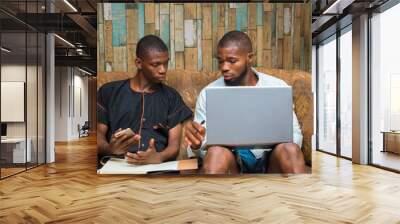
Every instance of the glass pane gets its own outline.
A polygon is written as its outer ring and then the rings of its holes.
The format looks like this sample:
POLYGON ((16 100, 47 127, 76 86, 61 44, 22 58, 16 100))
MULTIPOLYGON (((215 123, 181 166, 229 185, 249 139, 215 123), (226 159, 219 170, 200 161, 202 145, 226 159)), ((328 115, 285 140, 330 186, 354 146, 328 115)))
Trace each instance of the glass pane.
POLYGON ((326 43, 322 45, 318 48, 318 77, 319 81, 318 92, 318 110, 319 116, 318 127, 319 133, 318 146, 320 150, 326 151, 332 153, 336 153, 336 42, 334 38, 333 40, 326 43))
MULTIPOLYGON (((1 146, 0 167, 6 167, 1 172, 1 178, 7 176, 34 166, 45 161, 44 132, 45 134, 45 106, 44 102, 45 96, 45 77, 44 73, 45 57, 45 35, 41 34, 17 20, 12 18, 5 14, 0 12, 0 19, 1 49, 1 75, 2 91, 2 105, 0 109, 2 113, 7 114, 7 116, 2 116, 2 135, 3 137, 1 146), (8 100, 3 100, 4 96, 8 100), (9 115, 15 118, 7 117, 9 115)), ((33 14, 45 12, 45 1, 4 0, 0 2, 0 7, 10 12, 21 20, 39 18, 33 14)))
POLYGON ((38 66, 38 75, 37 79, 38 83, 38 141, 38 164, 42 164, 45 163, 45 61, 46 57, 45 50, 45 35, 41 33, 39 34, 38 57, 39 61, 38 66))
POLYGON ((340 66, 341 70, 340 87, 340 109, 341 131, 341 155, 351 158, 352 156, 352 34, 351 30, 341 35, 340 40, 340 66))
POLYGON ((1 50, 1 65, 1 120, 3 125, 6 124, 6 134, 2 137, 1 144, 2 177, 8 176, 21 171, 25 170, 26 161, 30 159, 29 151, 26 151, 26 133, 25 110, 26 68, 26 32, 22 32, 18 33, 1 33, 1 43, 2 47, 7 49, 7 51, 1 50))
POLYGON ((400 52, 400 45, 397 43, 400 38, 400 33, 398 29, 393 29, 393 27, 398 27, 398 21, 400 21, 400 4, 399 4, 380 14, 374 15, 371 21, 372 29, 372 81, 371 79, 372 110, 371 114, 372 118, 372 163, 393 169, 400 170, 400 107, 399 103, 400 87, 400 64, 398 60, 398 52, 400 52))
POLYGON ((37 151, 38 149, 37 144, 38 120, 37 117, 37 97, 38 99, 37 92, 37 77, 38 69, 37 65, 38 61, 38 48, 37 50, 38 42, 38 37, 36 32, 27 32, 28 44, 28 51, 27 74, 27 93, 26 97, 27 105, 27 143, 29 144, 27 148, 29 157, 27 164, 28 168, 33 167, 37 165, 37 151))

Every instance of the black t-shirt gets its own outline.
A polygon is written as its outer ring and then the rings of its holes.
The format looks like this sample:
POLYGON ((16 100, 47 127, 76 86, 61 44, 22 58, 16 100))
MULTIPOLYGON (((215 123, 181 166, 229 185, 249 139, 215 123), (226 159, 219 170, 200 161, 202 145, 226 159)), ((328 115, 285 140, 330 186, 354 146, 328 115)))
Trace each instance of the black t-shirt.
POLYGON ((154 126, 160 124, 166 127, 172 128, 192 116, 192 111, 186 106, 178 92, 174 89, 161 83, 155 92, 142 94, 131 89, 129 79, 126 80, 110 82, 104 85, 98 90, 97 97, 97 110, 98 122, 108 125, 108 129, 106 137, 109 142, 113 133, 120 128, 131 128, 134 133, 139 133, 140 123, 142 112, 142 101, 144 98, 144 110, 142 127, 140 132, 141 136, 140 145, 134 145, 129 150, 130 152, 143 151, 147 149, 150 139, 154 138, 157 151, 160 152, 164 150, 168 143, 168 132, 161 133, 158 129, 154 129, 154 126))

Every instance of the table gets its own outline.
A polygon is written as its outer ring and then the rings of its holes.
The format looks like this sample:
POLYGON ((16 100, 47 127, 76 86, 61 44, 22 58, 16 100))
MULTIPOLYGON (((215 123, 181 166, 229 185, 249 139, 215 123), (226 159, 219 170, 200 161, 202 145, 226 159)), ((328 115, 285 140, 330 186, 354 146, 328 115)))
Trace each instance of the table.
POLYGON ((7 163, 22 163, 31 162, 31 156, 32 158, 31 149, 32 142, 30 138, 24 139, 26 138, 7 138, 5 139, 1 139, 1 159, 6 161, 4 162, 7 163), (25 148, 26 142, 28 143, 25 152, 25 148))
POLYGON ((384 131, 380 133, 383 133, 383 148, 382 152, 390 152, 398 154, 400 154, 400 131, 384 131))

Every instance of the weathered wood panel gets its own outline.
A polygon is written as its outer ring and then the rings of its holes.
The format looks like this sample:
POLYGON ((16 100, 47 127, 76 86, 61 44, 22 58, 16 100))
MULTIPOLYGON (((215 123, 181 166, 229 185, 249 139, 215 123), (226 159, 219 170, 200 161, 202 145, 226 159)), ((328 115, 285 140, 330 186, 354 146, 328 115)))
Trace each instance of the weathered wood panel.
POLYGON ((182 52, 176 52, 175 55, 175 68, 178 69, 184 69, 185 67, 184 57, 184 53, 182 52))
POLYGON ((155 7, 154 3, 146 3, 145 6, 145 23, 155 23, 155 7))
POLYGON ((197 70, 197 48, 185 48, 184 56, 185 64, 185 69, 193 70, 197 70))
POLYGON ((159 36, 166 44, 170 51, 170 69, 191 69, 205 71, 213 71, 218 70, 218 64, 216 58, 216 47, 220 38, 227 32, 233 30, 241 30, 247 33, 252 41, 254 53, 254 65, 270 68, 283 69, 299 69, 309 72, 311 68, 311 4, 277 3, 182 3, 105 3, 99 5, 98 21, 98 71, 137 71, 134 64, 136 43, 143 35, 152 34, 159 36))
POLYGON ((118 47, 126 45, 126 38, 127 34, 126 29, 126 17, 125 4, 121 3, 111 4, 112 8, 111 7, 112 12, 112 24, 113 28, 112 37, 112 46, 114 47, 118 47))
POLYGON ((127 9, 127 14, 126 12, 127 18, 126 17, 127 25, 127 44, 133 44, 137 43, 138 39, 138 13, 137 9, 127 9))

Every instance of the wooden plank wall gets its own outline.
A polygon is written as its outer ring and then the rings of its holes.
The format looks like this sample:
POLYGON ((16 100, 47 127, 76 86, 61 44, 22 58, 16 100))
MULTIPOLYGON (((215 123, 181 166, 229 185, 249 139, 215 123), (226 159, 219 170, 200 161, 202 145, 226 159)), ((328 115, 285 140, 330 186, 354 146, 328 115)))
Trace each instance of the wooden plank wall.
POLYGON ((145 35, 150 34, 158 35, 167 45, 170 51, 170 59, 169 69, 189 69, 201 71, 218 71, 218 65, 215 57, 217 41, 227 32, 231 30, 240 30, 246 32, 251 38, 256 59, 253 65, 279 69, 299 69, 311 73, 311 6, 308 2, 304 4, 294 3, 205 3, 201 4, 197 3, 104 3, 98 5, 98 72, 136 72, 134 63, 136 46, 139 39, 145 35))

